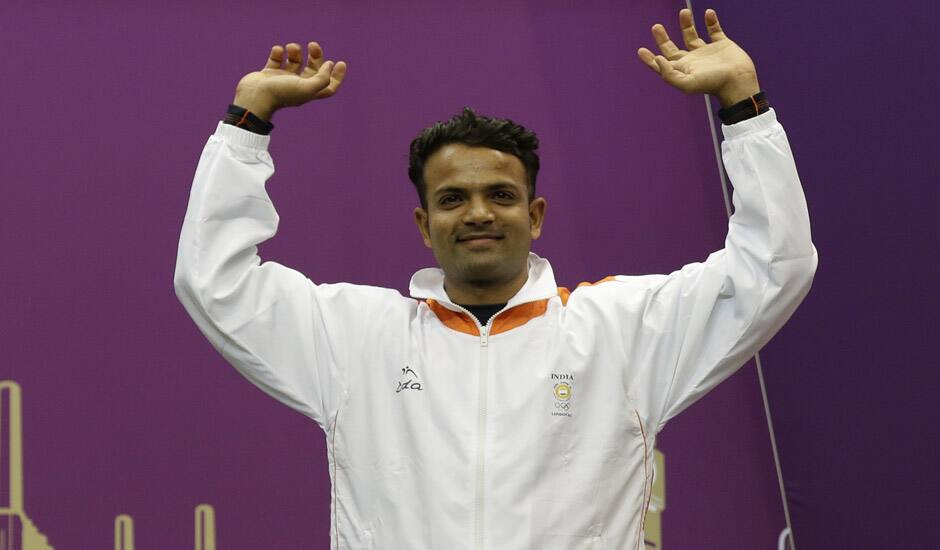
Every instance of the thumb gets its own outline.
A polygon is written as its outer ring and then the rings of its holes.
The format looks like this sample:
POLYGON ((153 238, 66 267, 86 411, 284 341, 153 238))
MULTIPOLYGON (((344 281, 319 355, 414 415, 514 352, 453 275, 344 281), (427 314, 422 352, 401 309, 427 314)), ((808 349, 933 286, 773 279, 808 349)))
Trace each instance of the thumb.
POLYGON ((314 94, 329 85, 331 75, 334 65, 334 61, 328 61, 323 63, 314 75, 307 77, 301 78, 301 85, 307 94, 314 94))

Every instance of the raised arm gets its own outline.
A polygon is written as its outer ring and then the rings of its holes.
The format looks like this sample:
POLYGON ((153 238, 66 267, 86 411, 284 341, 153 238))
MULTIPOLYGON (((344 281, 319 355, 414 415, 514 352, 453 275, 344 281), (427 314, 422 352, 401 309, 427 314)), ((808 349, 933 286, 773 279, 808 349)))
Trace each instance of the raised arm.
MULTIPOLYGON (((262 262, 257 253, 257 245, 275 235, 279 219, 264 186, 275 170, 267 148, 270 136, 253 133, 233 125, 220 123, 203 150, 193 181, 189 203, 182 228, 173 285, 179 299, 206 338, 237 370, 268 394, 326 426, 342 390, 342 348, 333 345, 338 334, 354 324, 345 312, 357 310, 346 303, 354 293, 343 292, 344 285, 315 285, 302 274, 274 262, 262 262)), ((320 46, 310 42, 306 62, 302 64, 299 44, 289 44, 286 49, 275 45, 263 70, 247 74, 238 84, 235 103, 267 121, 277 109, 331 96, 338 89, 345 73, 345 64, 323 61, 320 46)))
MULTIPOLYGON (((806 203, 788 140, 773 108, 732 125, 723 125, 722 157, 734 189, 735 212, 729 220, 725 248, 712 254, 703 262, 691 263, 670 274, 639 277, 616 276, 609 282, 583 289, 585 303, 607 314, 600 327, 618 327, 609 335, 624 342, 624 387, 629 397, 643 414, 650 429, 657 431, 668 421, 736 371, 782 327, 809 291, 818 261, 812 241, 806 203)), ((726 108, 759 92, 754 66, 748 55, 723 34, 714 11, 705 12, 712 43, 707 44, 697 36, 689 9, 680 11, 679 21, 688 51, 676 48, 661 25, 653 25, 652 34, 664 55, 656 56, 644 48, 639 48, 638 57, 668 83, 688 93, 710 93, 718 96, 726 108)), ((569 299, 569 308, 578 304, 575 293, 569 299)))

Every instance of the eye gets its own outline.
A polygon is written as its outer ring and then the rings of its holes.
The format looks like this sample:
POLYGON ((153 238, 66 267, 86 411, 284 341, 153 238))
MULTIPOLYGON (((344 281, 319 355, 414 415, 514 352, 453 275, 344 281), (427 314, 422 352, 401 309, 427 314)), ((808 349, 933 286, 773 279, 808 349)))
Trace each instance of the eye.
POLYGON ((502 191, 496 191, 493 195, 494 198, 498 200, 509 201, 515 199, 514 195, 510 192, 501 190, 502 191))
POLYGON ((456 203, 459 199, 458 195, 453 194, 445 195, 439 199, 439 205, 450 205, 456 203))

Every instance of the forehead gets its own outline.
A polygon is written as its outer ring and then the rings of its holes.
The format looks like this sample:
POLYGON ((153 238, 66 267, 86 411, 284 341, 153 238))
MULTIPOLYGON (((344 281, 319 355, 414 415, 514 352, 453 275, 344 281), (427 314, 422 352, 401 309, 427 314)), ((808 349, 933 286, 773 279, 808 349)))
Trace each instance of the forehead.
POLYGON ((443 185, 454 186, 465 186, 500 182, 511 183, 524 187, 526 183, 525 168, 521 160, 512 154, 484 147, 473 147, 460 143, 444 145, 426 160, 424 174, 429 194, 436 188, 443 185))

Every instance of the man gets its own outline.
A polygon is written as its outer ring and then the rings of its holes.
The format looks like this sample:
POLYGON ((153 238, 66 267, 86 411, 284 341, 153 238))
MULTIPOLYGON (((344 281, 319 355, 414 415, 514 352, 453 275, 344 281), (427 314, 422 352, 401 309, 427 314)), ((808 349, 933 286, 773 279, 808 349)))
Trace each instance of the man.
POLYGON ((704 13, 711 42, 699 39, 689 10, 680 10, 679 20, 687 50, 677 49, 660 24, 651 29, 662 56, 640 47, 637 57, 670 84, 686 92, 715 94, 723 104, 724 161, 736 191, 725 249, 669 275, 617 276, 569 292, 556 286, 549 262, 529 252, 544 223, 545 200, 534 195, 538 161, 535 135, 510 121, 481 117, 470 111, 425 130, 412 144, 409 173, 420 195, 414 218, 425 244, 432 249, 441 268, 419 270, 411 280, 409 299, 392 290, 346 284, 317 285, 298 272, 258 258, 256 245, 275 235, 278 217, 263 186, 274 170, 266 150, 274 111, 333 95, 344 79, 346 64, 324 61, 319 44, 309 43, 305 60, 298 44, 273 48, 266 67, 241 79, 228 117, 208 142, 197 169, 181 238, 175 278, 176 293, 203 333, 228 361, 264 391, 316 421, 326 431, 332 488, 331 541, 337 549, 556 549, 641 547, 653 476, 652 461, 655 438, 666 422, 734 372, 780 328, 809 290, 817 262, 804 199, 785 134, 759 89, 755 68, 747 54, 723 34, 714 10, 704 13))

